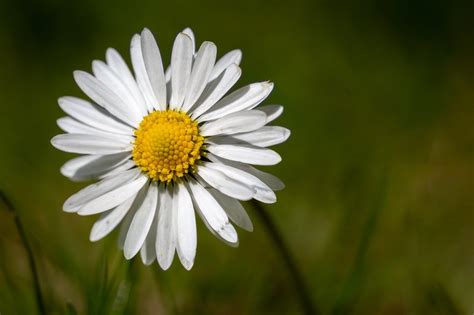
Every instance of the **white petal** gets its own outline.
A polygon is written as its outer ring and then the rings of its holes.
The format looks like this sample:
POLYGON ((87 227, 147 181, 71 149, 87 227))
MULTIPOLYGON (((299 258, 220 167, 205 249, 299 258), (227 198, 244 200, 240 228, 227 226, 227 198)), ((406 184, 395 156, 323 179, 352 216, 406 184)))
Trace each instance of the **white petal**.
MULTIPOLYGON (((229 160, 221 158, 212 154, 208 154, 207 157, 212 161, 218 163, 222 163, 239 169, 256 177, 257 178, 272 190, 276 191, 284 189, 285 186, 283 182, 275 176, 269 173, 264 172, 257 169, 247 164, 242 163, 229 160)), ((232 178, 237 178, 234 174, 232 178)), ((264 200, 260 200, 264 202, 264 200)))
POLYGON ((121 56, 116 50, 112 48, 108 48, 106 54, 106 59, 108 66, 113 70, 123 83, 127 86, 129 90, 132 94, 136 102, 139 106, 139 109, 143 117, 147 114, 147 107, 146 102, 143 95, 138 86, 128 66, 121 56))
POLYGON ((99 240, 106 236, 120 223, 127 213, 131 207, 134 201, 136 196, 133 196, 115 208, 101 215, 100 219, 93 225, 90 235, 90 241, 94 242, 99 240))
POLYGON ((153 91, 148 75, 146 70, 142 52, 141 41, 140 35, 136 34, 132 38, 130 47, 130 51, 132 63, 136 79, 138 86, 144 97, 146 104, 147 111, 150 112, 154 110, 158 106, 158 102, 153 91))
POLYGON ((157 101, 155 107, 161 110, 165 110, 167 105, 166 82, 163 67, 161 55, 156 41, 151 31, 146 28, 141 32, 141 46, 146 72, 150 81, 150 83, 157 101))
POLYGON ((282 114, 284 109, 283 106, 279 105, 264 105, 266 106, 261 106, 256 109, 262 111, 267 114, 267 124, 276 119, 282 114))
POLYGON ((192 42, 192 48, 193 54, 195 51, 195 44, 196 42, 194 33, 191 28, 189 28, 189 27, 185 29, 181 32, 185 34, 191 38, 192 42))
POLYGON ((247 165, 248 169, 247 171, 257 177, 272 189, 272 190, 277 191, 281 190, 285 188, 285 184, 277 177, 272 174, 259 170, 249 165, 247 165))
POLYGON ((201 135, 205 136, 205 137, 217 135, 227 135, 251 131, 258 129, 265 125, 266 121, 266 114, 260 111, 252 110, 248 110, 250 111, 245 111, 234 113, 210 122, 205 123, 200 129, 201 135))
POLYGON ((157 260, 160 266, 163 270, 167 270, 172 263, 176 246, 176 234, 175 236, 173 217, 176 209, 173 209, 173 204, 171 188, 160 185, 159 190, 160 199, 158 217, 158 224, 156 244, 155 243, 156 248, 157 260))
POLYGON ((94 135, 94 134, 101 135, 105 135, 109 136, 113 135, 113 134, 102 131, 84 124, 68 116, 64 117, 58 118, 56 122, 59 128, 67 133, 85 134, 89 134, 94 135))
POLYGON ((192 200, 186 188, 182 183, 175 186, 173 199, 175 203, 173 208, 176 213, 177 253, 184 267, 189 271, 193 265, 196 253, 197 241, 195 215, 192 200))
POLYGON ((119 237, 117 241, 118 245, 119 248, 123 250, 128 232, 129 229, 132 221, 134 217, 139 205, 141 205, 146 195, 146 189, 144 188, 143 187, 137 195, 131 207, 122 221, 119 234, 119 237))
POLYGON ((171 60, 171 90, 170 109, 180 109, 187 91, 187 87, 191 71, 193 59, 193 44, 191 38, 181 32, 176 38, 173 48, 171 60))
POLYGON ((100 107, 84 100, 73 97, 61 97, 58 101, 59 105, 63 111, 78 120, 88 125, 102 130, 120 134, 133 135, 133 129, 129 126, 118 120, 100 107))
POLYGON ((130 158, 130 154, 126 152, 125 153, 121 153, 109 155, 90 155, 77 157, 70 160, 63 165, 60 170, 63 175, 77 181, 82 180, 87 180, 101 176, 130 158))
POLYGON ((141 118, 136 115, 130 104, 126 104, 114 91, 112 91, 100 81, 88 73, 81 71, 74 71, 74 77, 76 82, 86 95, 87 95, 99 105, 103 107, 113 115, 134 127, 137 127, 140 122, 141 118))
POLYGON ((169 99, 171 94, 170 91, 169 87, 171 79, 171 65, 169 65, 166 70, 165 73, 165 79, 167 83, 167 92, 168 90, 167 97, 169 101, 169 99))
POLYGON ((126 259, 131 259, 138 253, 144 243, 149 231, 154 218, 155 212, 157 207, 158 191, 156 182, 153 182, 149 187, 143 202, 139 205, 129 228, 124 245, 124 255, 126 259))
POLYGON ((187 88, 187 92, 184 103, 181 109, 186 112, 193 106, 200 96, 206 86, 208 82, 209 76, 213 68, 215 61, 216 57, 217 49, 214 43, 210 42, 203 42, 196 56, 192 70, 187 88))
POLYGON ((253 189, 244 183, 238 181, 224 173, 220 171, 213 168, 208 167, 208 165, 213 163, 204 163, 198 167, 198 175, 203 179, 210 185, 225 194, 234 198, 241 200, 249 200, 253 197, 255 193, 253 189))
POLYGON ((111 137, 93 135, 77 134, 63 134, 53 137, 51 140, 52 145, 58 149, 67 152, 83 154, 111 154, 129 151, 133 148, 132 144, 128 142, 111 137))
POLYGON ((231 160, 246 163, 257 165, 273 165, 278 164, 281 160, 280 155, 274 151, 270 149, 265 148, 261 148, 249 145, 217 144, 209 144, 206 149, 210 152, 220 157, 231 160))
POLYGON ((244 171, 240 169, 227 165, 220 163, 207 163, 206 161, 205 166, 208 168, 221 172, 230 178, 252 189, 254 193, 253 196, 255 199, 265 203, 272 203, 276 202, 276 196, 274 192, 263 182, 255 176, 244 171))
POLYGON ((239 65, 241 61, 242 57, 242 53, 241 50, 237 49, 231 51, 227 53, 217 61, 214 67, 209 79, 212 80, 216 78, 230 66, 233 64, 239 65))
MULTIPOLYGON (((276 126, 265 126, 257 130, 250 132, 232 135, 232 137, 228 137, 230 141, 234 140, 238 140, 260 147, 266 147, 276 145, 285 142, 291 134, 290 130, 282 127, 276 126)), ((221 143, 225 143, 227 139, 222 139, 221 143)), ((227 143, 232 143, 231 141, 227 143)))
POLYGON ((217 190, 210 188, 208 190, 219 203, 225 211, 228 216, 235 224, 248 231, 253 232, 253 225, 251 220, 246 211, 239 201, 233 198, 229 197, 222 193, 217 190))
POLYGON ((172 93, 171 80, 171 65, 166 69, 165 74, 166 83, 167 95, 167 104, 170 104, 171 97, 172 93))
POLYGON ((136 167, 136 163, 132 160, 128 160, 123 163, 111 169, 111 170, 100 176, 99 177, 100 179, 111 176, 115 176, 115 175, 120 173, 131 169, 135 167, 136 167))
POLYGON ((155 247, 157 232, 157 222, 158 214, 157 216, 158 211, 155 211, 155 215, 151 226, 149 232, 143 245, 140 251, 140 254, 142 261, 145 265, 150 265, 155 261, 156 257, 156 251, 155 247))
POLYGON ((92 200, 99 197, 104 194, 133 180, 139 175, 139 171, 135 169, 121 173, 115 176, 106 178, 96 183, 90 185, 84 188, 78 192, 69 197, 65 202, 62 209, 66 212, 75 212, 79 210, 83 205, 92 200))
POLYGON ((136 179, 124 184, 112 190, 107 192, 100 196, 89 201, 83 205, 81 207, 78 211, 78 215, 90 215, 100 213, 108 210, 120 204, 131 197, 136 195, 140 189, 144 186, 148 179, 145 175, 141 175, 136 179))
POLYGON ((252 109, 262 102, 270 93, 273 88, 273 83, 269 82, 261 82, 248 85, 230 94, 219 101, 210 111, 199 117, 198 121, 207 121, 216 119, 232 113, 244 110, 252 109))
POLYGON ((234 244, 238 244, 238 237, 234 227, 229 222, 229 220, 225 212, 220 205, 210 193, 202 186, 191 178, 188 183, 192 196, 199 214, 210 230, 214 232, 227 242, 234 244))
POLYGON ((137 103, 133 95, 128 87, 112 69, 108 67, 105 63, 101 61, 95 60, 92 65, 93 72, 96 78, 100 81, 112 91, 121 99, 127 104, 131 114, 139 120, 143 115, 141 108, 141 104, 137 103))
POLYGON ((58 126, 64 131, 68 133, 83 134, 96 135, 110 137, 115 138, 119 140, 129 142, 131 142, 135 139, 130 135, 123 135, 100 130, 82 123, 79 121, 67 116, 67 117, 58 118, 57 122, 58 126))
POLYGON ((195 119, 204 113, 210 108, 226 94, 238 80, 240 77, 242 72, 239 66, 235 64, 231 64, 219 77, 216 78, 207 85, 197 102, 193 111, 192 116, 195 119))
POLYGON ((273 190, 276 191, 284 189, 285 187, 284 183, 278 178, 270 173, 264 172, 250 165, 225 159, 216 156, 212 154, 208 154, 207 157, 213 162, 217 162, 225 164, 240 169, 257 177, 258 178, 273 190))

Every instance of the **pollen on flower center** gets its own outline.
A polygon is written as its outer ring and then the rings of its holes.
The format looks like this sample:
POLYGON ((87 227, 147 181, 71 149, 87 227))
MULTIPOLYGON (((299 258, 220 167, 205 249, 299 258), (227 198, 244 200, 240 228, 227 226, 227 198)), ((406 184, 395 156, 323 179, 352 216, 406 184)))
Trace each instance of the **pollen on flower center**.
POLYGON ((192 171, 197 160, 201 158, 201 149, 204 139, 199 133, 198 123, 194 121, 185 113, 172 110, 165 111, 156 111, 151 113, 143 119, 135 133, 136 137, 132 155, 135 162, 140 169, 150 178, 155 181, 168 182, 182 177, 187 173, 192 171))

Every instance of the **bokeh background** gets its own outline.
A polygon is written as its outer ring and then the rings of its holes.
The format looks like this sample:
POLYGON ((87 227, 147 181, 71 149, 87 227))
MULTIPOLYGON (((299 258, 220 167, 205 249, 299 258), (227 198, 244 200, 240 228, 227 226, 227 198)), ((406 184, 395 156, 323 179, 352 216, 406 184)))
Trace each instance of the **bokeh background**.
MULTIPOLYGON (((276 86, 267 103, 285 104, 285 114, 276 122, 293 130, 290 140, 276 149, 285 159, 270 170, 285 181, 287 188, 278 193, 278 203, 267 207, 302 273, 313 301, 324 314, 472 314, 474 310, 474 129, 474 30, 472 1, 408 0, 317 1, 313 0, 274 1, 244 0, 234 1, 123 1, 1 0, 0 5, 0 187, 15 206, 34 253, 48 314, 301 314, 301 309, 294 286, 279 253, 250 205, 246 206, 256 226, 253 234, 240 230, 240 248, 230 248, 216 239, 199 222, 197 259, 191 272, 185 271, 176 260, 169 272, 162 272, 156 264, 147 268, 139 262, 126 262, 116 247, 116 233, 97 243, 88 242, 89 229, 96 218, 62 213, 62 201, 85 185, 71 182, 59 174, 59 168, 71 155, 54 150, 49 141, 59 130, 54 121, 63 115, 55 101, 62 95, 83 96, 71 77, 73 69, 90 70, 92 59, 104 59, 106 47, 115 47, 127 57, 130 37, 147 25, 158 39, 165 62, 169 62, 174 35, 189 25, 195 31, 198 42, 209 39, 217 44, 219 55, 235 47, 244 50, 240 86, 256 81, 272 80, 276 86)), ((31 271, 12 216, 3 203, 0 207, 0 314, 33 314, 37 313, 31 271)))

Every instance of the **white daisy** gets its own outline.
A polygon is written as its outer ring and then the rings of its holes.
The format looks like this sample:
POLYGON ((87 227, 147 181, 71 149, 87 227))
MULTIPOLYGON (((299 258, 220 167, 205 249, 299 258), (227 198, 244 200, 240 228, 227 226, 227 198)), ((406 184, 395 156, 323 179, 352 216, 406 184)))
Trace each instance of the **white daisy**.
POLYGON ((91 230, 90 241, 98 241, 121 223, 119 243, 127 260, 140 253, 143 262, 150 265, 156 259, 163 270, 170 267, 176 251, 183 266, 189 270, 194 262, 197 244, 195 210, 212 233, 228 244, 236 246, 238 242, 237 233, 230 221, 250 232, 254 228, 239 200, 255 199, 268 204, 276 201, 275 191, 284 188, 283 183, 273 175, 261 171, 250 165, 275 165, 282 159, 276 152, 266 147, 285 142, 291 131, 282 127, 266 125, 281 115, 283 108, 279 105, 271 105, 255 108, 272 92, 273 84, 269 82, 254 83, 239 89, 225 96, 240 77, 241 50, 230 51, 216 62, 216 46, 211 42, 204 41, 196 53, 194 35, 189 28, 177 35, 173 48, 170 66, 165 73, 157 43, 149 30, 145 29, 132 37, 130 52, 134 75, 116 50, 109 48, 106 53, 106 62, 95 60, 92 64, 93 75, 82 71, 74 71, 75 81, 92 102, 73 97, 61 97, 58 104, 68 116, 58 119, 58 126, 67 133, 53 137, 51 143, 62 151, 83 154, 63 164, 61 171, 63 175, 75 181, 94 179, 100 180, 71 196, 64 204, 64 211, 83 215, 102 214, 91 230))

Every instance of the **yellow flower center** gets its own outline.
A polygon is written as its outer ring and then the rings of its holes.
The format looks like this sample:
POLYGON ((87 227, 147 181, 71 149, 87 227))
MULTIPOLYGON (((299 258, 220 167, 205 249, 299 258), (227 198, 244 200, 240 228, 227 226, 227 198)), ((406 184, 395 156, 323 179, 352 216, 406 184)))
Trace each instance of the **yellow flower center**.
POLYGON ((201 157, 201 149, 204 139, 199 133, 198 123, 194 121, 185 113, 172 110, 156 111, 151 113, 144 118, 135 132, 136 137, 132 155, 133 159, 139 168, 150 178, 155 181, 168 182, 175 180, 194 170, 195 164, 201 157))

